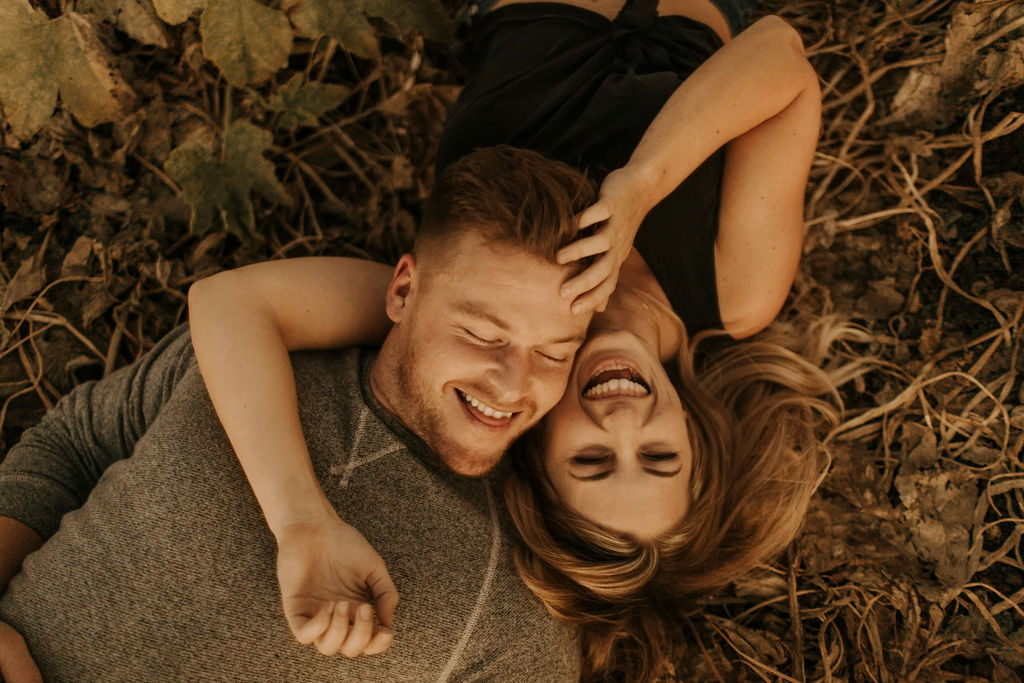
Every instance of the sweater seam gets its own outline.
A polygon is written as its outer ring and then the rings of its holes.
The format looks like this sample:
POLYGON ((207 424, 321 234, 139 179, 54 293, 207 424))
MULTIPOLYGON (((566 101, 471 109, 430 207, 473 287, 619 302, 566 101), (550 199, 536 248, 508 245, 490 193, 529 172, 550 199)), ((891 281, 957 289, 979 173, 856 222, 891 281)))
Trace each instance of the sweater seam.
POLYGON ((490 594, 496 572, 501 545, 501 536, 495 501, 489 483, 484 481, 484 488, 487 498, 491 523, 492 543, 485 575, 476 602, 461 636, 453 651, 445 668, 438 679, 439 683, 443 683, 449 679, 468 644, 490 594))

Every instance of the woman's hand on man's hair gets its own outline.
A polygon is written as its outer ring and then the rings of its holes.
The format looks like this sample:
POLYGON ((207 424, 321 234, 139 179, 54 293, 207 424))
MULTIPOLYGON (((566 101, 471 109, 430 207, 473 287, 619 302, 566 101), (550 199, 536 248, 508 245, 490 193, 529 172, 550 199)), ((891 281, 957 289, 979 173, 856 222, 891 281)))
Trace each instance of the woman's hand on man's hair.
POLYGON ((579 215, 578 226, 581 232, 591 228, 592 232, 563 247, 557 254, 558 263, 566 264, 593 256, 593 262, 563 285, 562 296, 573 300, 572 310, 575 315, 588 311, 603 311, 617 283, 620 268, 629 254, 641 222, 650 208, 642 198, 645 184, 642 171, 628 165, 609 174, 600 187, 597 201, 579 215))

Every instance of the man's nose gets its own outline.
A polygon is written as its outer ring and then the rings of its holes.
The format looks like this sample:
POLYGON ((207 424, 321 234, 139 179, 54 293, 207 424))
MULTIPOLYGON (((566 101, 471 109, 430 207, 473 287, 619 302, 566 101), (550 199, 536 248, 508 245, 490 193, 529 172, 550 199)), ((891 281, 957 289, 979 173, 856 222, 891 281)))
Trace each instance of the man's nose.
POLYGON ((495 399, 501 401, 505 407, 518 405, 530 391, 531 375, 531 368, 529 355, 519 350, 507 347, 499 356, 493 371, 492 382, 495 392, 495 399))

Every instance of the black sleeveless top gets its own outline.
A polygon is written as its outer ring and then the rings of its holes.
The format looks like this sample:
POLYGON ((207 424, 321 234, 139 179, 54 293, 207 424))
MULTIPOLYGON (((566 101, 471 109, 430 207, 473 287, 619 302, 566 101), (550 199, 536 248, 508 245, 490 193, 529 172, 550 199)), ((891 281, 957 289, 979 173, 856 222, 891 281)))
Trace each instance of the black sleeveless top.
MULTIPOLYGON (((587 9, 554 3, 513 4, 494 10, 473 22, 462 56, 467 68, 467 82, 448 118, 438 151, 437 170, 477 148, 503 144, 532 149, 586 171, 598 182, 609 172, 625 165, 646 129, 678 85, 721 45, 720 39, 705 25, 679 16, 657 17, 655 0, 633 0, 612 21, 587 9)), ((691 335, 703 329, 721 328, 715 281, 714 250, 724 153, 720 149, 646 216, 633 243, 652 270, 691 335)))

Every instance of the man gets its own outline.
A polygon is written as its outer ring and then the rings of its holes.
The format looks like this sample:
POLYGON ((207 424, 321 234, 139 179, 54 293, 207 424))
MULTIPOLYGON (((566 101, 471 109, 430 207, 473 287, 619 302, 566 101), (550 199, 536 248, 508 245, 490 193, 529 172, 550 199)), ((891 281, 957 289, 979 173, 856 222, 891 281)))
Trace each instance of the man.
MULTIPOLYGON (((387 307, 394 324, 380 351, 304 352, 293 357, 302 423, 317 479, 330 503, 381 554, 402 597, 395 615, 395 640, 385 653, 356 659, 325 657, 297 643, 282 617, 274 566, 275 544, 206 394, 185 329, 175 330, 137 364, 72 392, 8 454, 0 473, 0 558, 9 569, 40 542, 0 602, 0 619, 21 633, 46 680, 222 679, 227 680, 576 680, 580 659, 572 631, 552 619, 518 579, 511 556, 512 532, 498 494, 499 467, 487 474, 513 438, 535 422, 558 398, 588 320, 573 316, 558 291, 568 272, 554 263, 554 254, 574 233, 574 215, 592 201, 591 189, 578 173, 532 153, 500 148, 477 152, 445 171, 426 217, 449 230, 400 263, 388 288, 387 307), (467 340, 461 326, 467 317, 504 330, 500 349, 467 340), (488 223, 491 214, 518 223, 514 229, 488 223), (451 182, 460 173, 475 183, 451 182)), ((0 658, 17 658, 17 639, 0 630, 0 658)))

